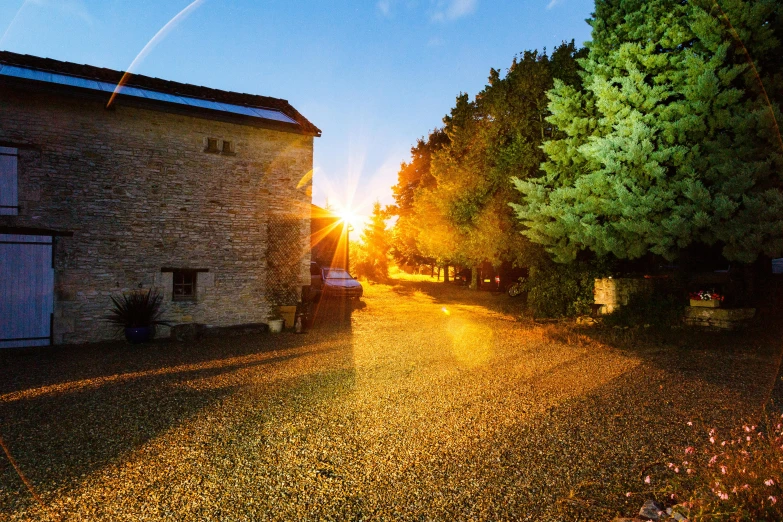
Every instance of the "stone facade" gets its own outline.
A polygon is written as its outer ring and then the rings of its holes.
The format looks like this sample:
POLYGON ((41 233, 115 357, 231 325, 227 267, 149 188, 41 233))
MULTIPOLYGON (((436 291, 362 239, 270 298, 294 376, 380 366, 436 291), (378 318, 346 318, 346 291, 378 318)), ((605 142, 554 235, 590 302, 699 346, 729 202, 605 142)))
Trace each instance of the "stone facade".
POLYGON ((217 327, 266 321, 270 306, 279 303, 269 302, 267 289, 270 281, 276 281, 280 267, 270 269, 265 256, 272 242, 282 239, 270 236, 270 218, 293 223, 299 256, 292 260, 299 275, 297 289, 309 283, 311 182, 300 183, 312 169, 314 136, 120 104, 107 111, 100 100, 63 94, 27 91, 0 86, 0 144, 18 148, 19 216, 0 216, 0 226, 33 227, 71 231, 74 236, 55 239, 55 299, 53 337, 55 344, 94 341, 115 337, 118 331, 102 319, 110 307, 110 296, 131 289, 158 287, 164 292, 164 318, 175 323, 197 322, 217 327), (172 301, 172 273, 162 268, 199 269, 195 301, 172 301), (217 139, 218 153, 207 152, 209 138, 217 139), (223 141, 231 142, 224 153, 223 141))
POLYGON ((712 329, 727 330, 732 330, 740 328, 755 316, 755 308, 739 308, 733 309, 711 308, 692 306, 688 306, 685 310, 684 320, 686 325, 692 326, 705 327, 712 329))
POLYGON ((652 281, 647 279, 627 278, 601 278, 595 280, 594 293, 594 301, 596 305, 601 305, 598 310, 599 314, 610 314, 623 305, 627 305, 631 296, 637 294, 650 294, 653 290, 653 285, 652 281))

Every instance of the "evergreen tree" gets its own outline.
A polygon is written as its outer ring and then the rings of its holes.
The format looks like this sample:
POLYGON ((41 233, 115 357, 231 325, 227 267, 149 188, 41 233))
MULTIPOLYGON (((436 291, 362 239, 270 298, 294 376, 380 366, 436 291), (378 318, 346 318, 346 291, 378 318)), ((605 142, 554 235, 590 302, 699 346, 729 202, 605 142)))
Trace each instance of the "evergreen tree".
POLYGON ((781 5, 773 0, 724 0, 719 3, 706 0, 596 0, 588 58, 582 61, 584 88, 557 80, 549 96, 550 122, 558 133, 542 147, 548 158, 542 165, 545 176, 533 180, 517 179, 513 182, 523 195, 523 203, 513 205, 530 239, 545 246, 560 262, 572 261, 582 249, 630 260, 650 252, 674 260, 682 250, 694 244, 719 245, 726 259, 752 263, 760 254, 779 255, 783 250, 783 194, 780 189, 783 166, 783 147, 775 121, 781 117, 776 98, 781 92, 781 5))
POLYGON ((376 201, 373 206, 373 210, 370 216, 370 221, 365 228, 361 236, 364 247, 364 257, 356 263, 357 273, 370 279, 382 281, 388 279, 389 263, 390 235, 385 222, 388 217, 381 207, 380 203, 376 201))

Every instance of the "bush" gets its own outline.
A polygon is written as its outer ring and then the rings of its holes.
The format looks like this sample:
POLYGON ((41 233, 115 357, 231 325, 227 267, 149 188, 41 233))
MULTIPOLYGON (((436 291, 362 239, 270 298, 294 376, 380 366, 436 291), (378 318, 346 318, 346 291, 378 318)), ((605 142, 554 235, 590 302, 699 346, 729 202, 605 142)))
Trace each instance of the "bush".
POLYGON ((663 290, 657 290, 650 294, 638 294, 631 296, 627 304, 620 307, 611 314, 605 317, 604 323, 610 326, 631 326, 648 325, 660 328, 670 327, 680 323, 683 314, 684 302, 673 294, 663 290))
POLYGON ((152 327, 159 325, 169 325, 169 322, 160 319, 162 314, 161 307, 163 296, 154 288, 146 291, 142 290, 125 293, 118 296, 111 296, 112 308, 109 314, 103 318, 109 322, 125 328, 152 327))
POLYGON ((529 276, 522 286, 523 291, 527 292, 528 305, 532 310, 534 317, 565 317, 590 314, 594 300, 593 292, 595 279, 610 274, 610 265, 606 260, 579 261, 569 264, 556 264, 548 259, 531 267, 529 276))

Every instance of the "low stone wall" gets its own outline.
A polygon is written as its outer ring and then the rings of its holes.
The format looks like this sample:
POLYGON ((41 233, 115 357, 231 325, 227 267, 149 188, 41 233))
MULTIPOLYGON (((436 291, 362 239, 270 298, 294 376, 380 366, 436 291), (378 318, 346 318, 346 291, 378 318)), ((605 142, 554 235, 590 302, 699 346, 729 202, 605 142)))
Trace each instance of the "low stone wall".
POLYGON ((714 329, 731 330, 742 327, 747 321, 755 316, 755 308, 743 308, 729 309, 697 307, 690 306, 685 309, 684 321, 686 325, 691 326, 705 327, 714 329))
POLYGON ((637 294, 647 294, 651 293, 653 289, 653 285, 652 281, 647 279, 627 278, 601 278, 595 280, 594 293, 594 301, 596 305, 601 305, 597 312, 603 315, 610 314, 623 305, 627 305, 631 296, 637 294))

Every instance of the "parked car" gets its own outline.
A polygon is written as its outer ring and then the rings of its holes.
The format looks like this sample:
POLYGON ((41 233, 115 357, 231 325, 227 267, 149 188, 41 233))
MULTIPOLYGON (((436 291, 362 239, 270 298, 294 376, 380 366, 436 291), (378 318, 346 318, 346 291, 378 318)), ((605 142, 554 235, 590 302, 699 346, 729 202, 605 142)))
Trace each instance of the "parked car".
POLYGON ((321 293, 326 296, 345 297, 359 299, 363 294, 363 286, 351 276, 346 270, 339 268, 321 268, 322 278, 322 288, 321 293))
POLYGON ((466 285, 470 284, 471 276, 471 271, 468 267, 454 274, 454 283, 460 285, 466 285))

